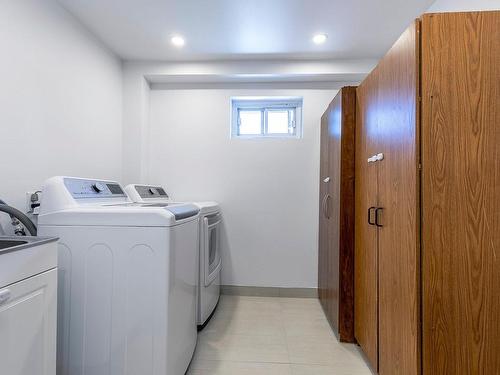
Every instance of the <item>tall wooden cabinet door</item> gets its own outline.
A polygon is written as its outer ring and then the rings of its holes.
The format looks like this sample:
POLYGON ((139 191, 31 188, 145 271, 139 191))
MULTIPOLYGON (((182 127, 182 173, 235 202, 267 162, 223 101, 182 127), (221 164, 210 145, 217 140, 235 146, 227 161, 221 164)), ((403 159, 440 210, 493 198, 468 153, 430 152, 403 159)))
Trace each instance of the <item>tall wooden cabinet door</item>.
POLYGON ((328 222, 325 209, 328 190, 329 153, 328 148, 329 144, 328 127, 328 111, 321 117, 320 154, 320 170, 319 193, 319 232, 318 255, 318 293, 320 301, 325 311, 328 311, 328 270, 327 270, 329 262, 328 257, 329 253, 328 236, 328 222))
POLYGON ((337 94, 331 103, 328 110, 328 137, 329 141, 328 150, 329 155, 328 176, 329 180, 327 186, 325 205, 325 214, 328 224, 329 261, 327 273, 328 285, 328 301, 329 299, 328 319, 336 334, 340 333, 340 328, 339 324, 340 316, 340 246, 340 200, 341 166, 341 158, 343 110, 342 106, 343 88, 337 94))
POLYGON ((354 326, 356 339, 369 360, 372 369, 377 370, 378 366, 378 259, 377 249, 377 227, 368 224, 368 214, 370 207, 377 207, 377 168, 375 163, 368 163, 367 159, 376 153, 377 147, 376 143, 377 129, 378 125, 376 111, 378 92, 378 75, 371 73, 357 89, 356 106, 356 140, 355 173, 356 186, 355 191, 355 277, 354 281, 355 287, 354 300, 355 322, 354 326))
POLYGON ((422 176, 423 182, 422 213, 423 347, 423 371, 425 375, 468 374, 500 374, 500 126, 500 12, 430 14, 423 17, 422 32, 422 176))
POLYGON ((417 197, 419 191, 417 134, 419 130, 417 101, 419 86, 419 24, 416 20, 400 37, 378 65, 379 88, 378 103, 378 152, 383 153, 383 160, 377 161, 379 190, 379 208, 376 221, 379 228, 379 372, 381 375, 418 374, 420 362, 419 341, 419 306, 420 293, 419 286, 420 270, 419 235, 418 231, 419 219, 419 204, 417 197))
POLYGON ((340 90, 331 103, 328 110, 328 139, 329 143, 328 148, 329 157, 328 174, 329 181, 325 184, 327 187, 325 203, 325 216, 327 220, 328 226, 329 263, 327 272, 328 296, 329 303, 328 310, 328 318, 334 329, 335 333, 339 333, 339 300, 340 296, 339 291, 340 280, 339 269, 339 239, 340 197, 341 139, 342 117, 342 90, 340 90))
POLYGON ((354 277, 353 272, 354 262, 354 173, 355 87, 343 87, 337 94, 330 104, 322 119, 320 201, 320 262, 319 266, 320 296, 325 313, 334 332, 341 342, 354 342, 353 324, 354 308, 353 296, 354 292, 354 277))

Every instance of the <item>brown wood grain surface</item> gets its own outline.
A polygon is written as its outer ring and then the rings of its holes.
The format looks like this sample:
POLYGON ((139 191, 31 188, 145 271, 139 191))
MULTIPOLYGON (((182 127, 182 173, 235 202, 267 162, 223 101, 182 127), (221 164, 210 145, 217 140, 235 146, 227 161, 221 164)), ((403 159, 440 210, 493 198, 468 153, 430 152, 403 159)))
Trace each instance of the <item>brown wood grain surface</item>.
POLYGON ((379 279, 379 373, 383 375, 419 375, 420 353, 419 329, 420 313, 420 260, 418 222, 419 203, 417 197, 419 191, 417 137, 418 130, 417 105, 419 85, 419 21, 415 21, 400 37, 378 65, 376 73, 378 77, 378 96, 376 114, 378 121, 377 152, 384 155, 383 160, 376 162, 378 170, 378 187, 380 214, 379 243, 378 265, 379 279))
POLYGON ((318 271, 318 278, 320 285, 320 300, 326 315, 334 332, 341 341, 348 342, 354 342, 354 276, 353 272, 354 260, 354 167, 355 87, 346 87, 341 89, 329 106, 322 118, 320 182, 320 249, 318 271), (330 178, 328 182, 324 182, 326 178, 330 178))
POLYGON ((432 14, 423 16, 422 35, 422 172, 423 185, 422 208, 423 241, 422 245, 423 315, 423 371, 424 375, 465 374, 500 374, 500 12, 476 12, 472 13, 432 14))
POLYGON ((319 232, 318 255, 318 295, 323 308, 325 312, 328 311, 328 297, 327 293, 328 289, 327 281, 328 249, 328 222, 324 214, 324 202, 327 192, 327 185, 323 183, 324 178, 328 177, 329 154, 328 149, 329 144, 328 133, 328 111, 324 113, 321 119, 320 162, 319 198, 319 232))
POLYGON ((342 127, 340 131, 341 142, 340 147, 340 168, 339 197, 333 201, 339 203, 339 237, 338 241, 339 251, 339 337, 342 342, 355 342, 354 331, 354 235, 355 213, 355 137, 356 115, 356 87, 343 87, 342 92, 342 127))
POLYGON ((419 331, 420 269, 419 236, 418 227, 419 215, 418 186, 418 117, 417 98, 419 87, 419 51, 418 22, 416 21, 402 35, 357 90, 358 103, 356 155, 355 298, 356 338, 375 369, 381 374, 418 374, 420 369, 420 336, 419 331), (380 229, 367 224, 367 211, 370 206, 380 207, 380 229), (384 159, 373 163, 367 163, 367 158, 380 153, 384 153, 384 159))
POLYGON ((377 136, 378 120, 375 111, 378 99, 378 81, 377 68, 372 72, 357 89, 356 108, 356 132, 355 179, 356 183, 355 192, 355 308, 355 337, 365 354, 374 370, 378 370, 378 269, 377 228, 367 224, 367 213, 369 207, 378 205, 377 169, 375 165, 367 163, 367 158, 377 153, 377 136))
POLYGON ((340 296, 339 292, 340 282, 340 250, 339 245, 340 227, 339 223, 340 217, 340 186, 341 176, 340 172, 341 164, 341 145, 342 141, 341 137, 342 121, 342 102, 343 90, 340 90, 331 103, 328 110, 328 121, 329 163, 328 177, 331 179, 328 183, 324 183, 327 187, 327 199, 325 203, 325 210, 327 215, 328 229, 328 241, 329 245, 328 254, 328 267, 327 271, 328 287, 328 308, 327 317, 336 335, 339 336, 339 314, 340 296))

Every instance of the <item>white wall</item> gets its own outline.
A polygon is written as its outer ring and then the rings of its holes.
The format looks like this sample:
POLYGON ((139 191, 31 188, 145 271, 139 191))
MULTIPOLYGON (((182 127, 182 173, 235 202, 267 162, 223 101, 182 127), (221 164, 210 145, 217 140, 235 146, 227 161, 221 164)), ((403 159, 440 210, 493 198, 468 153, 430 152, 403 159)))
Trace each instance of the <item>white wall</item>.
POLYGON ((293 287, 317 287, 317 260, 319 145, 320 117, 337 90, 258 90, 210 89, 205 90, 154 90, 150 91, 149 136, 149 182, 164 184, 169 192, 177 200, 217 200, 221 205, 224 217, 223 262, 222 283, 229 285, 293 287), (261 95, 304 96, 304 139, 258 139, 246 140, 230 139, 230 96, 261 95))
POLYGON ((432 6, 428 10, 428 12, 443 12, 466 11, 496 10, 500 10, 500 0, 436 0, 432 6))
POLYGON ((24 211, 24 192, 37 188, 48 177, 58 174, 103 177, 117 179, 121 177, 122 156, 121 152, 122 84, 121 62, 103 46, 62 8, 52 0, 2 0, 0 4, 0 44, 2 52, 0 65, 0 197, 24 211))
POLYGON ((126 61, 123 67, 123 183, 148 182, 146 157, 147 150, 149 103, 148 105, 150 88, 204 88, 216 86, 289 87, 339 88, 346 85, 359 83, 373 68, 378 62, 374 59, 362 59, 358 60, 285 60, 277 61, 269 60, 169 62, 126 61))
POLYGON ((224 262, 223 283, 229 285, 299 287, 317 287, 317 234, 319 139, 319 123, 321 115, 339 87, 349 84, 356 84, 369 73, 376 64, 376 60, 330 61, 293 61, 225 61, 178 63, 129 61, 124 63, 123 76, 124 87, 123 138, 123 183, 164 183, 175 198, 190 200, 216 200, 221 202, 225 217, 223 252, 224 262), (305 139, 298 141, 229 141, 229 96, 234 95, 266 95, 303 95, 305 99, 305 139))

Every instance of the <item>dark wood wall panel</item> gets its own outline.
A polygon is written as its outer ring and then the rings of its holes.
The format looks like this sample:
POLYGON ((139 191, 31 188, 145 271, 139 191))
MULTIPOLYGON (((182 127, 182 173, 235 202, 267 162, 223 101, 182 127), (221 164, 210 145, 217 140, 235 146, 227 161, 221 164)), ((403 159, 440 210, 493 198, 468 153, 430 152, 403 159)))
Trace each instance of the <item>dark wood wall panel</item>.
POLYGON ((425 375, 464 374, 500 374, 500 127, 500 11, 475 13, 432 14, 423 16, 422 35, 422 139, 423 191, 422 202, 423 248, 422 268, 423 292, 423 371, 425 375))

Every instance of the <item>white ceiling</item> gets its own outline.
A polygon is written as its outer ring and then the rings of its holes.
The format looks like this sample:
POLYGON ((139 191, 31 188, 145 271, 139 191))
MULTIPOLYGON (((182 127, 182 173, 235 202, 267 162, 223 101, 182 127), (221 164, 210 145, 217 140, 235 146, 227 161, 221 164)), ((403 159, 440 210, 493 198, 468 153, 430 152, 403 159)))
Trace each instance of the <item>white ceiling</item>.
POLYGON ((430 7, 434 0, 57 0, 73 14, 117 54, 125 60, 200 60, 223 59, 291 58, 324 58, 345 59, 374 58, 382 56, 411 21, 430 7), (170 36, 177 33, 183 35, 187 41, 183 49, 177 49, 170 44, 170 36), (327 33, 329 37, 325 44, 318 46, 311 42, 312 35, 319 32, 327 33))

